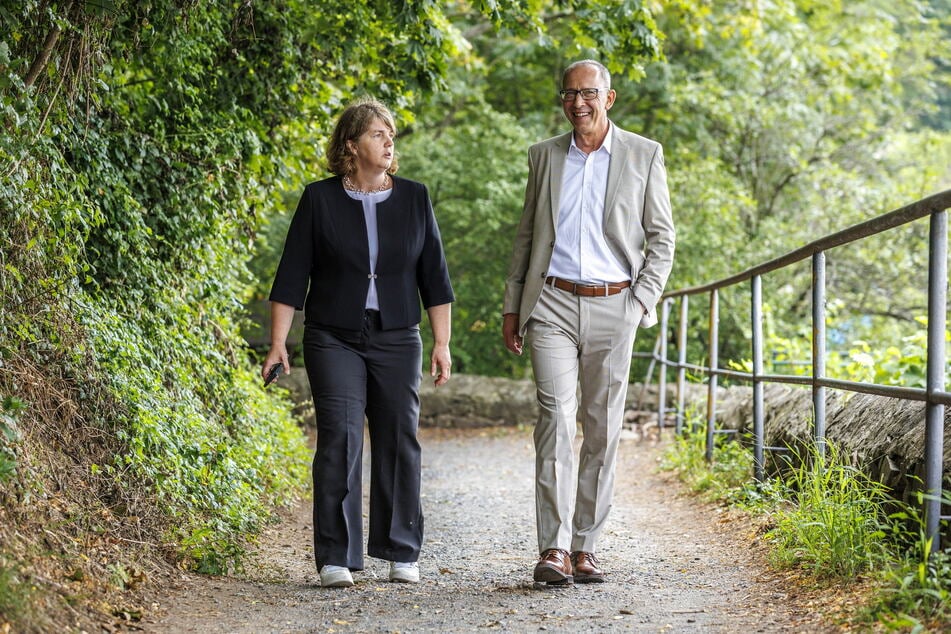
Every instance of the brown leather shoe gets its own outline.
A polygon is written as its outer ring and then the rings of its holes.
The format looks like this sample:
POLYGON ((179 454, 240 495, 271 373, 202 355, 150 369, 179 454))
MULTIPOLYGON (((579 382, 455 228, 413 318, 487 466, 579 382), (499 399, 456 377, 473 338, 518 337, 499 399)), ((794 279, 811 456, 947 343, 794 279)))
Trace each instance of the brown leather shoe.
POLYGON ((571 552, 570 561, 573 567, 575 583, 600 583, 604 582, 604 575, 594 554, 582 551, 571 552))
POLYGON ((541 555, 540 559, 534 568, 533 577, 534 581, 558 584, 569 583, 573 583, 573 571, 570 557, 567 551, 559 549, 547 549, 541 555))

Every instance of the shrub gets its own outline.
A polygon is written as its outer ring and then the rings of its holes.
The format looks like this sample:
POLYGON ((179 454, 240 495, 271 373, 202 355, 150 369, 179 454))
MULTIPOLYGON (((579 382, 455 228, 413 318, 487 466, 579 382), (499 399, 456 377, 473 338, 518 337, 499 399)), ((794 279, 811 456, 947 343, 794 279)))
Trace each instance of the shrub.
POLYGON ((716 435, 712 463, 706 462, 706 435, 700 430, 690 431, 700 415, 695 412, 688 412, 685 417, 685 433, 675 438, 673 445, 669 446, 663 457, 661 468, 676 471, 679 477, 692 491, 703 494, 706 499, 715 500, 726 499, 749 482, 752 475, 752 453, 748 448, 724 435, 716 435))
POLYGON ((775 515, 776 527, 766 535, 773 543, 772 559, 780 566, 797 566, 807 569, 818 577, 851 578, 860 573, 882 569, 892 561, 888 539, 894 530, 883 510, 890 501, 886 488, 843 461, 834 444, 828 443, 824 454, 813 447, 806 456, 796 455, 796 466, 778 490, 788 503, 779 507, 775 515))

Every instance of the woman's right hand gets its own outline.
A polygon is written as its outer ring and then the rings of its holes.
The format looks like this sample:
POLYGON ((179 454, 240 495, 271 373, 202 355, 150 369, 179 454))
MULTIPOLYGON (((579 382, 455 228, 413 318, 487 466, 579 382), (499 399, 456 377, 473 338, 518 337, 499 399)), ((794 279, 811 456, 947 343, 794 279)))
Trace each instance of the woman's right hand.
POLYGON ((274 365, 282 364, 284 368, 284 373, 289 374, 291 368, 288 357, 286 346, 282 346, 272 345, 262 365, 261 373, 262 379, 267 380, 267 376, 269 372, 274 365))

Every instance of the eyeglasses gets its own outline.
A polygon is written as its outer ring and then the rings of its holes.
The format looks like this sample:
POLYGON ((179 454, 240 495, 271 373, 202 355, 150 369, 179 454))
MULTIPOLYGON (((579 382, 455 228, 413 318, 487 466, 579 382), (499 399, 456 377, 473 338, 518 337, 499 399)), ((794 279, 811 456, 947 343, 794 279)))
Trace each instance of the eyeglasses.
POLYGON ((585 88, 580 90, 562 89, 557 93, 563 102, 571 102, 575 100, 577 95, 580 94, 583 100, 588 101, 596 99, 603 90, 599 88, 585 88))

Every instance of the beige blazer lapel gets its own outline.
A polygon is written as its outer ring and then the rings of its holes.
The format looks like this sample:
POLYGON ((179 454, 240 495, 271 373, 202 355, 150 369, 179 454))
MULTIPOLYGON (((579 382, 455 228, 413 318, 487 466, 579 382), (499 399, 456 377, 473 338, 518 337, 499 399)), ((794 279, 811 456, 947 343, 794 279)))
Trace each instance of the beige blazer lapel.
POLYGON ((567 152, 570 146, 571 132, 556 139, 555 143, 551 147, 549 155, 549 194, 551 202, 551 207, 553 223, 553 227, 557 227, 560 205, 560 195, 562 187, 563 175, 567 152))
POLYGON ((605 214, 604 223, 606 227, 610 225, 610 218, 616 208, 615 204, 624 169, 630 159, 629 155, 630 149, 619 134, 615 134, 615 130, 612 124, 610 133, 612 137, 611 152, 605 199, 605 214))

